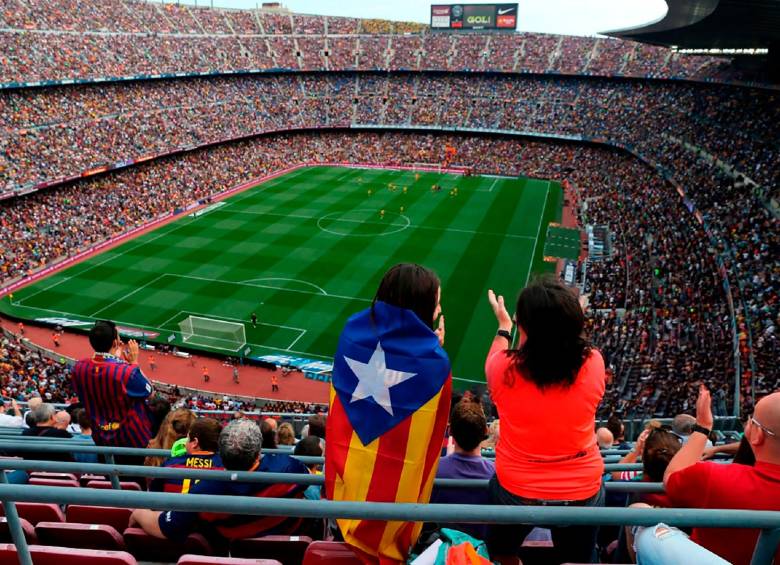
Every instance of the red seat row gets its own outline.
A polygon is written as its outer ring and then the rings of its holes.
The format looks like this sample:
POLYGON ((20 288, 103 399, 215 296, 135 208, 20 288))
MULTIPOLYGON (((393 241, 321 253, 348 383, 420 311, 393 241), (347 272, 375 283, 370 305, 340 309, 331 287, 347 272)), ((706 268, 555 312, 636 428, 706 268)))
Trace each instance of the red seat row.
MULTIPOLYGON (((176 562, 183 554, 211 555, 213 551, 206 539, 197 534, 189 536, 184 544, 158 539, 148 535, 140 529, 127 527, 131 510, 123 508, 76 505, 69 505, 64 512, 55 504, 17 502, 16 506, 28 544, 36 544, 92 550, 130 552, 137 560, 176 562)), ((361 563, 346 545, 329 542, 312 542, 311 538, 303 536, 263 536, 265 537, 236 540, 230 544, 230 555, 239 558, 256 558, 260 556, 278 561, 284 565, 327 563, 361 563)), ((0 518, 0 543, 11 543, 10 532, 5 518, 0 518)))
MULTIPOLYGON (((126 551, 109 551, 37 545, 29 545, 34 565, 137 565, 136 558, 126 551)), ((345 543, 316 541, 310 544, 302 560, 303 565, 358 565, 362 564, 345 543)), ((284 565, 280 561, 269 559, 207 556, 191 554, 183 554, 175 562, 180 565, 284 565)), ((0 543, 0 564, 18 563, 17 548, 11 543, 0 543)), ((160 561, 159 557, 155 560, 160 561)))
MULTIPOLYGON (((119 551, 107 551, 31 545, 30 550, 33 562, 37 565, 137 565, 136 559, 127 552, 119 551)), ((281 565, 278 561, 265 559, 248 559, 204 556, 187 554, 181 556, 176 563, 182 565, 281 565)), ((14 545, 2 543, 0 547, 0 564, 13 564, 18 563, 17 551, 14 545)))

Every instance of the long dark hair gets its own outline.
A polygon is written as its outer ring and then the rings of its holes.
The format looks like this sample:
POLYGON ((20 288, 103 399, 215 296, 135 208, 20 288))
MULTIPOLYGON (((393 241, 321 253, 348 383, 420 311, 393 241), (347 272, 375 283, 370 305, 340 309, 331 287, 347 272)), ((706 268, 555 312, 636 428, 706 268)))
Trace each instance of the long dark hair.
MULTIPOLYGON (((555 277, 539 277, 520 293, 517 303, 515 316, 516 322, 526 335, 526 341, 520 348, 512 352, 520 373, 541 388, 556 385, 569 386, 574 383, 578 372, 591 350, 591 344, 583 337, 584 314, 576 296, 555 277)), ((515 378, 510 371, 507 375, 507 385, 512 386, 515 378)))
POLYGON ((433 318, 437 304, 438 291, 440 287, 439 277, 431 270, 417 264, 407 263, 402 263, 394 266, 387 271, 381 281, 372 304, 372 316, 373 314, 373 304, 380 300, 390 305, 410 310, 414 312, 422 322, 432 329, 434 322, 433 318))
POLYGON ((645 440, 645 444, 642 455, 643 471, 649 481, 657 482, 661 482, 667 467, 674 455, 681 449, 682 445, 680 438, 669 430, 662 428, 653 428, 645 440))

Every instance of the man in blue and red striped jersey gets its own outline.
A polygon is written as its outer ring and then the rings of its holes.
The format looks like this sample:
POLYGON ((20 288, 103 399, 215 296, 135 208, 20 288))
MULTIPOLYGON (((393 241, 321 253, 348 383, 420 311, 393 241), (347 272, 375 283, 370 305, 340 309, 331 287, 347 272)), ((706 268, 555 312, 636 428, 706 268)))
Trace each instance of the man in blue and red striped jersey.
POLYGON ((120 339, 115 323, 108 321, 97 321, 89 333, 89 341, 95 352, 93 357, 79 360, 71 371, 71 382, 92 423, 93 439, 97 446, 133 447, 140 448, 146 447, 152 435, 152 420, 147 401, 152 392, 152 387, 137 364, 138 354, 138 345, 133 339, 125 346, 120 339))
MULTIPOLYGON (((170 457, 164 461, 163 467, 172 468, 204 469, 223 470, 222 462, 218 452, 218 442, 222 427, 217 420, 210 418, 199 418, 191 425, 186 441, 186 451, 183 455, 170 457)), ((197 481, 189 479, 156 479, 151 482, 149 490, 176 493, 188 493, 197 481)))
MULTIPOLYGON (((133 512, 130 522, 131 527, 136 524, 148 534, 155 537, 174 540, 184 540, 189 533, 198 532, 204 534, 215 547, 220 548, 230 540, 274 534, 287 535, 297 534, 304 525, 304 519, 280 516, 258 516, 224 513, 172 511, 165 512, 138 509, 133 512)), ((235 471, 308 474, 308 468, 297 459, 285 454, 276 454, 272 457, 264 456, 261 461, 262 434, 254 421, 247 419, 231 421, 221 432, 219 438, 219 454, 226 470, 235 471)), ((302 499, 306 486, 292 483, 268 484, 221 480, 200 480, 189 489, 190 494, 261 497, 276 498, 295 498, 302 499)))

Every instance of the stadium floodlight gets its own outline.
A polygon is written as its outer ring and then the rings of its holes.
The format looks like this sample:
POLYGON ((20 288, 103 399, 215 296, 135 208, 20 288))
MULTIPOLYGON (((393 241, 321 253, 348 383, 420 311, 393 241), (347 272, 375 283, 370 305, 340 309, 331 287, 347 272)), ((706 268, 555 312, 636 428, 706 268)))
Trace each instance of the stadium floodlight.
POLYGON ((225 321, 217 319, 190 315, 179 323, 182 339, 185 344, 235 352, 240 350, 246 343, 245 327, 242 323, 225 321))

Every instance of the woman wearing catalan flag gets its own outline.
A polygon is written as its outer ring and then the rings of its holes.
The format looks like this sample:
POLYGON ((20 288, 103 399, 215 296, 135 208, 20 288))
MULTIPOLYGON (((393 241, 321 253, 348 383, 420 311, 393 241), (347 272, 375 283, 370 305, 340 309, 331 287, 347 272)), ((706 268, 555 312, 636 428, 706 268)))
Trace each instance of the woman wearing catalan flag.
MULTIPOLYGON (((398 264, 384 275, 371 307, 349 318, 341 335, 334 363, 327 430, 325 477, 326 497, 331 500, 352 501, 427 503, 430 497, 449 411, 452 381, 449 359, 442 347, 444 339, 444 319, 440 307, 441 292, 439 279, 430 269, 414 264, 398 264)), ((403 563, 419 535, 423 523, 340 519, 338 525, 344 539, 366 563, 403 563)))

